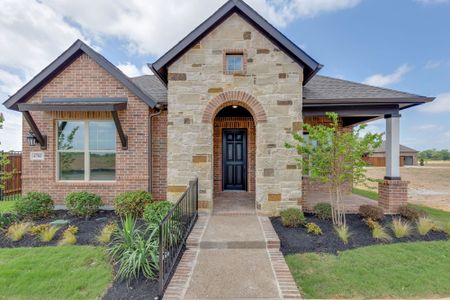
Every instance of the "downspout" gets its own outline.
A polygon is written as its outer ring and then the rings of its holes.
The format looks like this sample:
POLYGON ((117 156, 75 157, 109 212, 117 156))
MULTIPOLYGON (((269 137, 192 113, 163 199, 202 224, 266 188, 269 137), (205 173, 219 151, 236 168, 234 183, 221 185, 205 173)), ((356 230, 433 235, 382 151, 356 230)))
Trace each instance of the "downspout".
POLYGON ((153 157, 152 146, 152 119, 162 113, 162 110, 161 105, 158 104, 155 108, 158 111, 155 113, 153 113, 149 115, 148 132, 149 130, 148 149, 148 190, 151 194, 153 190, 152 187, 152 181, 153 165, 152 161, 153 157))

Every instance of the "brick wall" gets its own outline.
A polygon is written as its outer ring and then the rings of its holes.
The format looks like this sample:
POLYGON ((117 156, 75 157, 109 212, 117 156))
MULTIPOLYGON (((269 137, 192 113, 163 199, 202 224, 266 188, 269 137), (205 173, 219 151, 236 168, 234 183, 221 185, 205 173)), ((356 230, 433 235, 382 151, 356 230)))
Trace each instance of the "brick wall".
POLYGON ((152 193, 154 198, 158 200, 166 200, 167 176, 167 111, 163 111, 162 113, 152 118, 152 193))
POLYGON ((251 117, 217 117, 214 122, 214 191, 215 193, 223 191, 222 178, 222 136, 222 130, 225 128, 243 128, 247 129, 247 135, 248 157, 247 166, 248 173, 247 177, 248 191, 253 192, 255 191, 255 165, 256 143, 255 125, 251 117))
POLYGON ((408 186, 409 182, 400 180, 385 180, 381 182, 380 181, 378 190, 379 196, 378 205, 383 208, 386 214, 394 214, 398 213, 400 207, 407 205, 408 197, 408 186))
POLYGON ((25 193, 31 191, 40 191, 49 193, 57 204, 62 204, 65 197, 70 191, 87 191, 99 194, 105 204, 111 204, 115 195, 121 192, 133 190, 148 190, 148 120, 149 110, 148 106, 85 54, 83 54, 68 66, 50 82, 42 88, 27 101, 31 103, 41 103, 44 97, 72 98, 93 97, 128 97, 128 107, 126 111, 119 112, 119 117, 125 132, 128 136, 128 150, 122 150, 118 136, 116 138, 117 142, 116 153, 116 181, 107 183, 83 182, 58 182, 56 166, 56 120, 61 118, 66 119, 111 119, 110 114, 100 113, 66 113, 32 112, 33 117, 42 133, 48 136, 48 149, 43 151, 45 155, 45 161, 29 161, 30 151, 41 151, 39 146, 29 147, 26 138, 30 130, 27 123, 23 120, 23 189, 25 193))

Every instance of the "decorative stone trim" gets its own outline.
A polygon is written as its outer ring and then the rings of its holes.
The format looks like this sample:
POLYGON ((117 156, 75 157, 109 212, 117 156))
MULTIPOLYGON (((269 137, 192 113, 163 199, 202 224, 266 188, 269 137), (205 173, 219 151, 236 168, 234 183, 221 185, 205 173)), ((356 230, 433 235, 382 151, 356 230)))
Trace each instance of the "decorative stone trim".
POLYGON ((225 107, 233 105, 238 105, 243 107, 249 111, 253 117, 254 121, 257 123, 267 122, 267 116, 262 105, 254 97, 247 93, 242 91, 227 91, 216 96, 216 97, 209 101, 205 109, 202 120, 203 123, 213 123, 215 117, 219 111, 225 107))
POLYGON ((259 217, 260 225, 261 225, 266 242, 267 251, 278 287, 280 295, 282 299, 303 299, 299 290, 285 261, 284 257, 280 251, 280 241, 271 223, 269 218, 265 217, 259 217))

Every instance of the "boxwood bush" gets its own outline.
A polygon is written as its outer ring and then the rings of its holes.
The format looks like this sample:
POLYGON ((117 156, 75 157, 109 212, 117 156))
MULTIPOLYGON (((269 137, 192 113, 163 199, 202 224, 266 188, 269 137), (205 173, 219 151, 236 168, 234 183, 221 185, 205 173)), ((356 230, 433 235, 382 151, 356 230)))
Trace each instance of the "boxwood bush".
POLYGON ((66 196, 65 200, 65 204, 70 213, 73 215, 87 218, 91 216, 98 211, 102 203, 101 197, 93 193, 85 192, 71 192, 66 196))
POLYGON ((324 220, 331 220, 332 218, 332 207, 330 203, 317 203, 313 208, 313 210, 315 214, 319 219, 324 220))
POLYGON ((20 218, 32 219, 48 217, 53 211, 54 207, 54 203, 49 194, 41 192, 29 192, 24 196, 20 199, 16 201, 15 209, 20 218))
POLYGON ((384 212, 382 208, 374 205, 361 205, 359 208, 359 213, 362 218, 366 219, 370 219, 376 221, 382 220, 384 216, 384 212))
POLYGON ((149 204, 153 202, 152 200, 152 196, 149 192, 143 191, 133 191, 131 192, 125 192, 117 196, 114 200, 114 206, 117 214, 121 216, 125 216, 130 215, 136 218, 141 218, 143 215, 145 207, 149 204))
POLYGON ((18 221, 18 217, 15 214, 5 213, 4 214, 0 213, 0 229, 6 229, 13 223, 17 221, 18 221))
POLYGON ((288 227, 298 227, 304 224, 305 222, 305 218, 303 213, 300 209, 296 208, 290 208, 285 210, 280 213, 281 219, 283 226, 288 227))

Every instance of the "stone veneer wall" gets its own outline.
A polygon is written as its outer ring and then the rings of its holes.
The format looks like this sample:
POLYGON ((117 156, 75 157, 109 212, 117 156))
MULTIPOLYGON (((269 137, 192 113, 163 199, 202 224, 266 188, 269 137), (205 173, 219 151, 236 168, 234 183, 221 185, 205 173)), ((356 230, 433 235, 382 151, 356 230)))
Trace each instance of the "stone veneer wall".
POLYGON ((257 208, 261 214, 276 214, 280 208, 297 205, 298 200, 301 196, 301 173, 296 169, 289 167, 295 164, 296 151, 284 149, 285 141, 292 141, 292 130, 301 130, 302 111, 302 93, 303 71, 300 66, 237 14, 233 14, 169 67, 168 104, 168 199, 174 202, 185 189, 189 180, 197 176, 199 180, 200 206, 211 209, 213 204, 214 177, 213 136, 213 119, 218 110, 204 112, 209 107, 220 106, 220 96, 230 91, 236 91, 233 95, 246 97, 248 101, 236 98, 233 103, 242 105, 252 112, 256 123, 256 167, 255 172, 257 208), (239 74, 229 75, 224 72, 224 55, 228 49, 245 52, 247 58, 246 72, 239 74))
POLYGON ((117 135, 116 160, 116 182, 58 182, 56 174, 56 119, 111 119, 110 113, 84 113, 70 112, 66 113, 36 112, 31 113, 41 133, 47 135, 48 141, 48 150, 40 150, 39 146, 30 147, 25 139, 30 130, 27 123, 23 120, 23 192, 38 191, 49 193, 57 204, 62 204, 67 193, 74 191, 87 191, 99 194, 105 204, 112 204, 113 197, 121 192, 133 190, 148 190, 148 122, 149 110, 148 106, 85 54, 83 54, 27 101, 31 103, 41 103, 44 97, 70 98, 83 97, 128 97, 128 109, 118 113, 125 133, 128 137, 129 150, 122 150, 119 138, 117 135), (30 161, 30 151, 42 151, 45 155, 45 161, 30 161))

